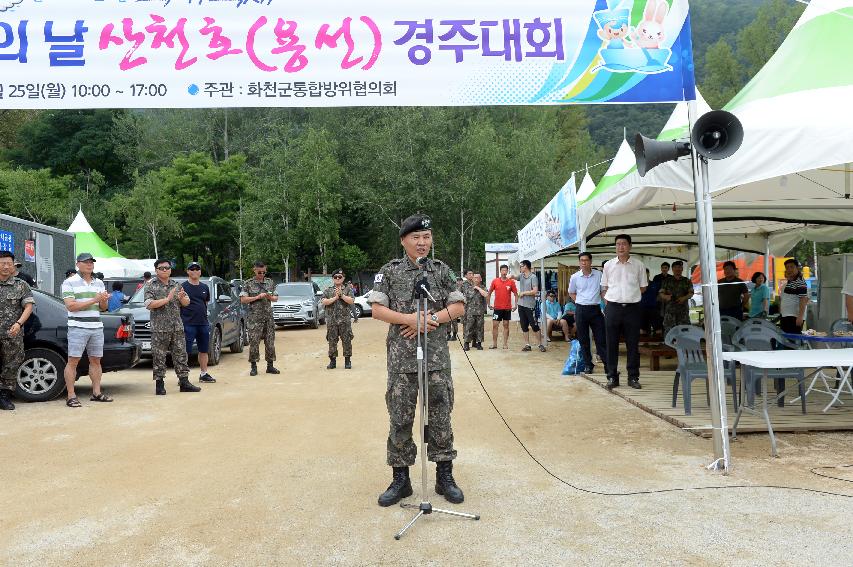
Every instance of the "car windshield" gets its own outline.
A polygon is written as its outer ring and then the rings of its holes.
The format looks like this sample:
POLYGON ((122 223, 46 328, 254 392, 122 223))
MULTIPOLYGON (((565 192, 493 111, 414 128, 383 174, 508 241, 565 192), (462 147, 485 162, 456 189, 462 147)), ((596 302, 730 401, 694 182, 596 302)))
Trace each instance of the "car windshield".
MULTIPOLYGON (((144 304, 144 292, 145 286, 138 288, 128 302, 132 304, 144 304)), ((178 277, 173 279, 179 283, 187 281, 187 277, 178 277)), ((201 282, 208 284, 210 286, 209 278, 201 278, 201 282)))
POLYGON ((308 283, 281 283, 276 288, 276 295, 280 296, 297 297, 313 297, 314 291, 312 284, 308 283))

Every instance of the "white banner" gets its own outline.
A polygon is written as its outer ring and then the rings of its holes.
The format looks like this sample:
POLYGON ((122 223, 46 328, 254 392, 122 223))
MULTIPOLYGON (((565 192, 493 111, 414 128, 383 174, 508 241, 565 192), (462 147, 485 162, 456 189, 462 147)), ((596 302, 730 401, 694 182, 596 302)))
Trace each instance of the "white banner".
POLYGON ((555 253, 578 242, 578 232, 575 179, 574 175, 570 179, 544 209, 518 233, 519 248, 518 253, 518 260, 524 260, 535 261, 555 253))
POLYGON ((692 58, 687 0, 497 0, 313 0, 307 3, 290 0, 0 0, 0 108, 347 106, 552 104, 678 101, 693 98, 692 58), (642 35, 654 30, 654 39, 642 35))

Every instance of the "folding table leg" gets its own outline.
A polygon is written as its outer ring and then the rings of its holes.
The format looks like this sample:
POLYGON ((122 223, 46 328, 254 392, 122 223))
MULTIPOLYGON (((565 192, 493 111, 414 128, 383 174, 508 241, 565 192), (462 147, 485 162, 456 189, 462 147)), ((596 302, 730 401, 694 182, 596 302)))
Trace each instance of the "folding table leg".
POLYGON ((778 456, 776 441, 768 411, 767 400, 767 387, 768 373, 767 369, 763 369, 762 390, 762 411, 767 428, 771 443, 771 455, 775 457, 778 456))

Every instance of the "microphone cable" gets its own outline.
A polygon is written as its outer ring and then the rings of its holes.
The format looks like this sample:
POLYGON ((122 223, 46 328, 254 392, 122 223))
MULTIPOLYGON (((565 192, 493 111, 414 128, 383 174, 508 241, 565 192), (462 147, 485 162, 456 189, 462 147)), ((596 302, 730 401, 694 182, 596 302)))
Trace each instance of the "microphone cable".
MULTIPOLYGON (((802 487, 796 487, 780 485, 734 485, 687 487, 677 487, 649 490, 641 490, 625 492, 608 492, 585 488, 567 481, 553 472, 538 458, 529 449, 510 425, 504 415, 495 403, 463 345, 462 340, 457 332, 457 341, 462 347, 462 351, 481 388, 490 404, 507 429, 530 459, 548 475, 558 482, 575 490, 583 493, 600 496, 617 497, 633 496, 695 491, 743 489, 771 489, 812 493, 821 495, 845 498, 853 498, 853 494, 846 494, 802 487)), ((840 465, 840 467, 816 467, 810 470, 811 473, 827 478, 849 482, 853 481, 817 472, 819 470, 824 470, 834 468, 849 467, 853 468, 853 465, 840 465)), ((444 308, 452 322, 452 318, 445 299, 444 308)))

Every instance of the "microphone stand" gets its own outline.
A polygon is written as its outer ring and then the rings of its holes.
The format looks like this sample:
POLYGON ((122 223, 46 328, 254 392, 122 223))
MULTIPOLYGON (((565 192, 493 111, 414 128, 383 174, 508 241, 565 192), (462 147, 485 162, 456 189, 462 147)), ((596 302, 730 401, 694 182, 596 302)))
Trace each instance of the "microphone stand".
POLYGON ((415 282, 414 297, 418 299, 417 310, 417 366, 420 406, 420 415, 421 443, 420 458, 422 466, 422 493, 420 505, 401 503, 401 508, 410 508, 419 510, 413 519, 394 536, 395 540, 399 540, 422 516, 436 512, 478 521, 481 516, 437 508, 433 508, 427 497, 427 442, 429 414, 429 381, 427 337, 429 331, 426 322, 429 304, 428 300, 436 301, 429 291, 428 275, 426 258, 419 258, 418 262, 423 268, 422 279, 415 282))

